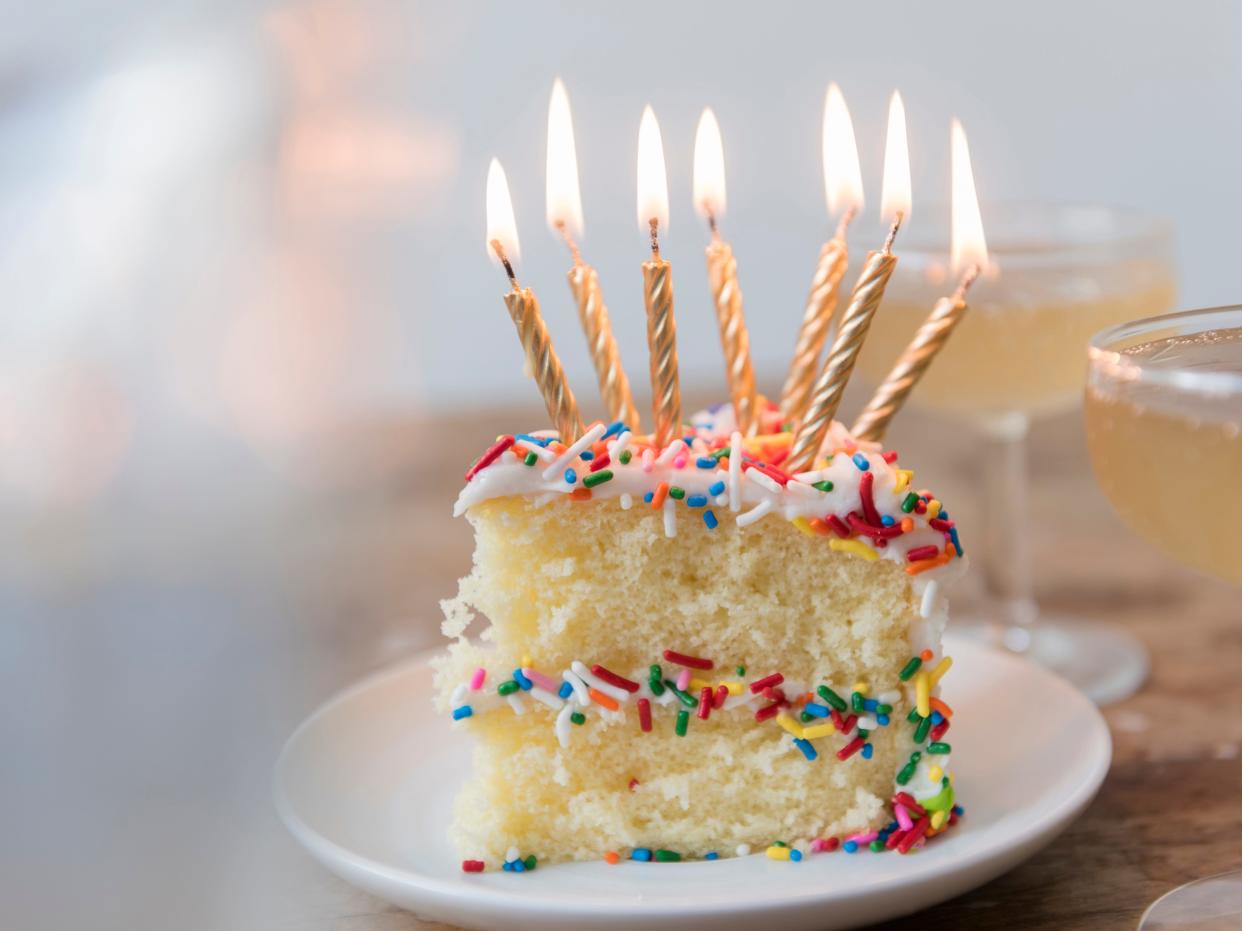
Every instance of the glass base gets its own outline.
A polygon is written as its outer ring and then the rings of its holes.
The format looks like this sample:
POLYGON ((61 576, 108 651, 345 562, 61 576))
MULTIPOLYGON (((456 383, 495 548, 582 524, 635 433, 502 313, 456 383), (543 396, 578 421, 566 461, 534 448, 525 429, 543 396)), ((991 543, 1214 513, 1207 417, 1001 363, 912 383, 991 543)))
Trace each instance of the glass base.
POLYGON ((1120 701, 1134 694, 1144 684, 1149 672, 1148 651, 1138 639, 1116 626, 1080 619, 1050 619, 1040 614, 1039 621, 1029 626, 1005 626, 968 619, 951 621, 951 629, 955 632, 1028 657, 1055 672, 1072 683, 1098 706, 1120 701))
POLYGON ((1242 870, 1236 870, 1180 886, 1155 901, 1146 911, 1139 922, 1138 931, 1172 931, 1179 928, 1188 931, 1234 931, 1242 926, 1242 870))

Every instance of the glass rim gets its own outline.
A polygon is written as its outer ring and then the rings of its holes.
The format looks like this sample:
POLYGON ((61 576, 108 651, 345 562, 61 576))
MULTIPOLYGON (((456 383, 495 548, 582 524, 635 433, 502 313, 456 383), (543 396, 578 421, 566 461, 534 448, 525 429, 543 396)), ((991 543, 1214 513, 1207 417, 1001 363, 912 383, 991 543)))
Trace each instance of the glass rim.
MULTIPOLYGON (((1088 344, 1089 363, 1093 371, 1099 369, 1115 380, 1161 386, 1219 396, 1242 395, 1242 372, 1218 371, 1207 372, 1185 367, 1153 367, 1111 347, 1128 338, 1152 334, 1163 327, 1175 326, 1181 323, 1231 314, 1236 315, 1235 326, 1242 326, 1242 305, 1221 305, 1213 307, 1191 309, 1138 319, 1106 328, 1092 337, 1088 344)), ((1213 328, 1209 326, 1187 333, 1204 332, 1213 328)))

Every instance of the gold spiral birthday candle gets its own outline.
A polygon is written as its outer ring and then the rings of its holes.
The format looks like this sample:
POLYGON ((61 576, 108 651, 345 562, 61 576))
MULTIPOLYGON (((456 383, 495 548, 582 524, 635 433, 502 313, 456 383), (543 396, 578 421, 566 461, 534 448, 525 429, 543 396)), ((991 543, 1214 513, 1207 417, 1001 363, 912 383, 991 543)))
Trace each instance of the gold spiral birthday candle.
POLYGON ((839 285, 848 267, 848 251, 842 229, 822 247, 810 289, 793 359, 782 391, 781 402, 782 419, 795 423, 805 410, 818 367, 818 362, 838 301, 839 285))
POLYGON ((560 362, 540 313, 538 302, 531 288, 520 288, 515 285, 503 298, 513 320, 540 392, 544 399, 547 410, 563 442, 571 442, 584 432, 576 401, 566 379, 560 362))
POLYGON ((663 448, 680 434, 681 404, 670 264, 654 253, 652 259, 643 263, 644 295, 648 323, 647 330, 650 358, 650 371, 653 396, 654 429, 653 434, 656 443, 663 448))
POLYGON ((723 351, 726 363, 727 378, 738 431, 746 435, 750 432, 756 413, 756 390, 747 329, 744 320, 742 296, 737 277, 737 264, 730 245, 717 237, 707 248, 707 258, 709 281, 717 314, 723 351))
POLYGON ((587 339, 589 350, 597 376, 601 396, 611 419, 623 422, 630 430, 638 430, 640 417, 635 406, 629 381, 622 365, 601 290, 597 270, 579 261, 568 273, 569 286, 574 296, 580 321, 587 339))

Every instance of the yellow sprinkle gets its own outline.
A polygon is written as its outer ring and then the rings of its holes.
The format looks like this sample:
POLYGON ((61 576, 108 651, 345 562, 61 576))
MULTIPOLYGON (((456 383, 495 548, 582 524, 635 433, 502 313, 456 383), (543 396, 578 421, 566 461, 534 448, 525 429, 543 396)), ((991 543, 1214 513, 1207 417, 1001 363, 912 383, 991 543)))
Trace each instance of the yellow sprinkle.
POLYGON ((804 729, 801 724, 783 711, 777 714, 776 720, 782 728, 795 737, 800 738, 804 736, 804 729))
POLYGON ((835 732, 835 726, 830 722, 826 723, 803 727, 802 735, 803 739, 812 740, 827 736, 835 732))
POLYGON ((853 684, 852 691, 856 691, 865 697, 869 695, 869 686, 867 682, 860 681, 853 684))
POLYGON ((948 775, 948 778, 951 786, 954 785, 955 779, 954 775, 951 771, 948 775))
POLYGON ((700 690, 705 687, 711 687, 710 683, 701 679, 693 676, 689 681, 690 688, 696 691, 700 690))
POLYGON ((942 506, 940 501, 934 498, 928 501, 926 515, 928 519, 933 519, 937 517, 940 511, 942 506))
POLYGON ((851 552, 869 561, 878 560, 878 554, 867 545, 856 539, 847 539, 833 538, 828 542, 831 549, 839 551, 851 552))
POLYGON ((949 669, 952 665, 953 661, 951 657, 945 656, 930 673, 930 685, 935 686, 949 669))
POLYGON ((939 766, 934 766, 929 769, 928 774, 929 779, 934 782, 939 782, 943 777, 943 769, 939 766))
POLYGON ((940 810, 933 813, 931 821, 931 826, 936 829, 939 829, 944 823, 947 817, 948 812, 944 810, 940 810))
POLYGON ((897 493, 902 492, 909 484, 913 479, 913 470, 899 469, 896 472, 896 482, 894 490, 897 493))
POLYGON ((745 687, 742 682, 734 681, 728 681, 720 683, 726 687, 730 696, 742 695, 745 687))
POLYGON ((523 654, 521 661, 521 668, 532 668, 534 664, 529 654, 523 654))
POLYGON ((804 516, 799 516, 792 520, 793 525, 804 534, 808 536, 815 536, 817 535, 810 525, 808 519, 804 516))
POLYGON ((927 671, 920 671, 916 678, 916 704, 919 715, 927 718, 930 714, 930 683, 927 671))
POLYGON ((768 847, 766 851, 767 857, 774 860, 790 860, 790 848, 773 845, 768 847))

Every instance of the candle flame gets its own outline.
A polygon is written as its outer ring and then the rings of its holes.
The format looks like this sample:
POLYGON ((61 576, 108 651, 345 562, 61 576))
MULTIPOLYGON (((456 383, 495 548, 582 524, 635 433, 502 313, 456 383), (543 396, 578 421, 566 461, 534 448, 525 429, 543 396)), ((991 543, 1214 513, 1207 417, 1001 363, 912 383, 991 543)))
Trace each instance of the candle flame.
POLYGON ((829 214, 835 216, 842 211, 862 209, 864 199, 859 158, 851 117, 840 89, 836 83, 831 83, 828 88, 825 102, 822 132, 822 154, 825 189, 829 214))
POLYGON ((643 113, 639 130, 637 180, 637 214, 640 227, 646 234, 650 229, 650 224, 654 220, 662 231, 668 228, 668 193, 664 154, 659 126, 651 107, 647 106, 643 113))
POLYGON ((711 107, 704 110, 697 127, 694 152, 693 197, 695 206, 706 219, 714 220, 723 216, 726 206, 726 190, 722 140, 718 124, 711 107))
POLYGON ((518 260, 520 251, 515 219, 505 172, 497 159, 493 158, 489 165, 486 187, 486 205, 487 229, 486 240, 488 254, 499 263, 500 259, 495 253, 493 242, 498 242, 511 262, 518 260))
POLYGON ((904 104, 899 93, 894 91, 890 101, 884 163, 881 204, 881 217, 890 223, 900 214, 904 220, 909 218, 912 200, 908 144, 904 104))
POLYGON ((983 270, 989 265, 986 243, 973 176, 967 137, 959 121, 955 119, 952 123, 951 134, 952 197, 951 206, 951 262, 954 272, 958 273, 970 265, 976 264, 983 270))
POLYGON ((583 230, 583 220, 576 153, 570 105, 564 83, 557 77, 552 90, 548 113, 546 167, 546 214, 549 225, 555 230, 563 229, 574 237, 581 237, 583 230))

